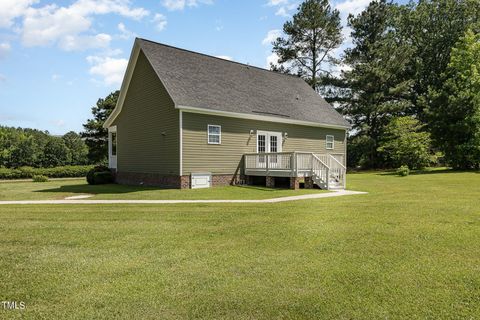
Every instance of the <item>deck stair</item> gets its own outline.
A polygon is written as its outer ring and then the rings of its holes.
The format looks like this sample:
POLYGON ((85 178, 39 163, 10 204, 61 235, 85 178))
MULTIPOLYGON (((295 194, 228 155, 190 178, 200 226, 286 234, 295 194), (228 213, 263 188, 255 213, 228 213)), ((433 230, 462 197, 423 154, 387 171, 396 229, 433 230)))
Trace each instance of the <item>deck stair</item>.
POLYGON ((263 176, 284 177, 302 177, 304 178, 311 177, 313 183, 322 189, 332 190, 333 189, 345 189, 346 185, 346 168, 338 158, 330 154, 316 154, 308 152, 282 152, 278 153, 258 153, 245 155, 245 175, 263 176))

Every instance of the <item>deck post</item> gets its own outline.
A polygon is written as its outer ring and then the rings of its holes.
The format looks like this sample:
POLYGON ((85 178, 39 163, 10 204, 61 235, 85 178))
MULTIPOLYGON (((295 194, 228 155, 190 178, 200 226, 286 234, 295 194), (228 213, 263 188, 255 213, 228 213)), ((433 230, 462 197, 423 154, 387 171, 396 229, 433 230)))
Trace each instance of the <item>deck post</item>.
POLYGON ((294 151, 291 155, 291 163, 292 169, 291 167, 292 175, 292 176, 297 177, 298 175, 297 161, 297 157, 295 152, 294 151))
POLYGON ((297 190, 299 189, 299 178, 297 177, 290 177, 290 189, 297 190))
POLYGON ((331 190, 329 188, 329 182, 330 178, 329 173, 330 175, 329 170, 330 170, 328 166, 326 169, 326 184, 327 190, 331 190))
POLYGON ((267 154, 266 153, 265 158, 266 164, 265 162, 266 170, 266 176, 269 176, 269 155, 267 154))

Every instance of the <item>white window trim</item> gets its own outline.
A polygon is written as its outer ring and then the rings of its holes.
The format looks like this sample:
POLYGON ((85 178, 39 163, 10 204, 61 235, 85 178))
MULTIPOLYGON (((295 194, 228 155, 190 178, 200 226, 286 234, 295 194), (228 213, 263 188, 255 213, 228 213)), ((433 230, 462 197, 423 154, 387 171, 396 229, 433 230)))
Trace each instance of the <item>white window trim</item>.
POLYGON ((329 150, 333 150, 335 147, 335 140, 334 135, 326 135, 325 146, 326 149, 329 150), (332 146, 330 148, 328 147, 329 143, 331 143, 332 146), (332 141, 330 142, 328 140, 331 136, 332 141))
POLYGON ((117 165, 118 147, 118 143, 117 126, 112 126, 108 128, 108 152, 109 168, 117 169, 117 165), (112 153, 113 146, 112 143, 112 134, 113 132, 116 136, 116 153, 114 156, 112 153))
POLYGON ((216 145, 220 145, 221 143, 222 132, 222 128, 221 125, 212 125, 208 124, 207 129, 207 143, 209 144, 216 145), (216 136, 218 135, 219 139, 219 142, 210 142, 210 138, 209 140, 210 134, 210 127, 218 127, 219 129, 219 134, 211 134, 213 135, 211 136, 216 136))
POLYGON ((256 152, 259 153, 259 147, 258 140, 259 142, 258 136, 260 135, 264 135, 266 136, 265 145, 265 151, 270 150, 270 136, 277 136, 277 153, 282 152, 283 148, 283 145, 282 132, 266 131, 257 130, 256 139, 256 152))

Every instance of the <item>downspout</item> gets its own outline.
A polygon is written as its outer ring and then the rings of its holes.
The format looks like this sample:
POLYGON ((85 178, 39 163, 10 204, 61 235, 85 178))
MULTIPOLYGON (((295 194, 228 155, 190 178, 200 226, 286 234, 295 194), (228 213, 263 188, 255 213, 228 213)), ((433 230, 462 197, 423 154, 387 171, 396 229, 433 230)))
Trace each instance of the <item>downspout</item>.
POLYGON ((180 109, 179 114, 179 159, 179 173, 180 177, 183 176, 183 113, 180 109))

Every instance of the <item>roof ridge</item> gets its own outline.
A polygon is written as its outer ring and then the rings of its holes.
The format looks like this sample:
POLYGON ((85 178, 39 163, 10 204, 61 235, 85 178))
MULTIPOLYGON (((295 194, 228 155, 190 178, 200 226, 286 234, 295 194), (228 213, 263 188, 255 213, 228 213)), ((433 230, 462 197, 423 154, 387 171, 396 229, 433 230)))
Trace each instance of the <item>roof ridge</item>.
POLYGON ((263 68, 248 64, 247 64, 232 60, 228 60, 207 54, 190 50, 188 49, 181 48, 151 40, 139 37, 136 37, 136 39, 167 47, 182 51, 199 55, 219 60, 224 61, 222 62, 232 63, 244 66, 250 68, 254 68, 259 70, 268 72, 284 76, 287 76, 292 77, 298 79, 302 79, 299 76, 292 74, 283 73, 263 68))

